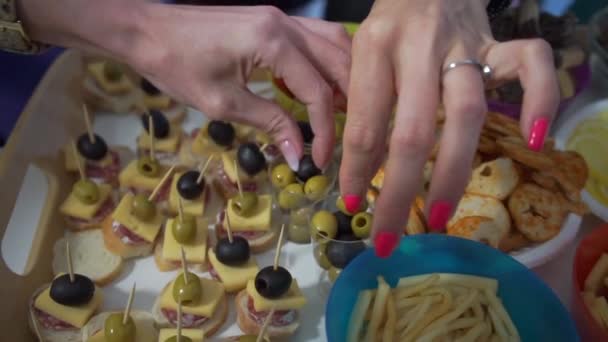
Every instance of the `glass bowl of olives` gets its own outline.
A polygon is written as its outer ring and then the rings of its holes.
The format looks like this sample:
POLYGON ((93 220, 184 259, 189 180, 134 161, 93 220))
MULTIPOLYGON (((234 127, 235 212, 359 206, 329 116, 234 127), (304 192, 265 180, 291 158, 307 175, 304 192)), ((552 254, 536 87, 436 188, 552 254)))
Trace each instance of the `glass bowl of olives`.
POLYGON ((313 246, 313 252, 316 263, 322 270, 319 277, 319 289, 322 295, 326 296, 329 292, 333 283, 340 273, 351 261, 368 248, 373 216, 364 205, 358 213, 351 213, 346 210, 340 196, 337 192, 333 192, 326 199, 311 206, 309 218, 309 230, 313 246))

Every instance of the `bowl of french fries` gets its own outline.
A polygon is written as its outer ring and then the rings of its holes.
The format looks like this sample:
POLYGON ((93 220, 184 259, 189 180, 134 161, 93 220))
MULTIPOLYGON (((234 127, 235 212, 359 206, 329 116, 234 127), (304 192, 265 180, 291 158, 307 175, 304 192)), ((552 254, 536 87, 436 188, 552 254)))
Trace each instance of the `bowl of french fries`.
POLYGON ((578 247, 575 256, 573 270, 572 312, 583 341, 608 341, 608 305, 607 301, 608 289, 608 224, 598 228, 583 238, 578 247))
POLYGON ((371 250, 362 253, 343 270, 337 279, 329 297, 326 310, 326 330, 329 341, 361 342, 366 341, 579 341, 575 325, 567 311, 553 292, 531 271, 511 257, 491 247, 466 239, 437 234, 404 237, 392 256, 386 259, 377 258, 371 250))

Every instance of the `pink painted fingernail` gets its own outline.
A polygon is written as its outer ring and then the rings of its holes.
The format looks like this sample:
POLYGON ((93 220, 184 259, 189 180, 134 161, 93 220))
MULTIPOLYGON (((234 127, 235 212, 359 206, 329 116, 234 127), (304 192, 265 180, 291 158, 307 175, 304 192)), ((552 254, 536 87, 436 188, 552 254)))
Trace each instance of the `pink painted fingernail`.
POLYGON ((362 198, 360 196, 354 195, 344 195, 343 198, 345 207, 348 212, 353 213, 357 213, 360 207, 361 202, 362 198))
POLYGON ((299 158, 296 150, 294 145, 288 140, 284 140, 278 145, 288 165, 293 171, 297 171, 299 167, 299 158))
POLYGON ((390 256, 396 247, 399 241, 399 238, 397 234, 390 232, 380 232, 376 237, 374 241, 375 249, 375 255, 381 258, 386 258, 390 256))
POLYGON ((528 145, 529 149, 536 152, 540 151, 543 147, 545 139, 549 126, 549 119, 546 117, 540 117, 534 121, 532 127, 529 138, 528 145))
POLYGON ((452 210, 452 204, 446 201, 435 201, 431 206, 429 218, 428 223, 430 229, 434 231, 445 231, 447 222, 448 221, 452 210))

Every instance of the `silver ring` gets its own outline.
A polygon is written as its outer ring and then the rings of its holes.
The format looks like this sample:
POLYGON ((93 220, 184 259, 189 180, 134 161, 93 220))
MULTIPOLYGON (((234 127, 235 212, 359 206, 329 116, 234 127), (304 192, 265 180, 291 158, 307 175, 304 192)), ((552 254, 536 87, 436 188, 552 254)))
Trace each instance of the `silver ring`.
POLYGON ((491 78, 492 74, 492 70, 490 66, 486 64, 483 64, 478 61, 474 59, 465 59, 463 60, 457 61, 449 63, 444 69, 443 72, 444 75, 451 70, 456 68, 460 66, 464 66, 468 65, 477 68, 481 72, 483 80, 487 81, 491 78))

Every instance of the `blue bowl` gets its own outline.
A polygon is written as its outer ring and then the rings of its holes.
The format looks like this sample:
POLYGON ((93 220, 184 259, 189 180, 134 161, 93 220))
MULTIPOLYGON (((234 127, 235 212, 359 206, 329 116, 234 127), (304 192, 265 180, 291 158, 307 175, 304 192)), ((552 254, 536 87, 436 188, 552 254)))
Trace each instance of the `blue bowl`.
POLYGON ((401 277, 438 272, 468 274, 496 278, 499 282, 498 294, 517 328, 523 341, 534 341, 571 342, 580 340, 573 321, 565 308, 553 292, 533 273, 523 265, 502 252, 477 242, 445 235, 431 234, 404 237, 399 246, 390 258, 382 259, 375 257, 373 249, 367 250, 351 262, 341 273, 330 293, 326 309, 326 331, 329 342, 346 341, 348 323, 355 303, 360 290, 377 287, 377 276, 382 275, 393 288, 401 277))

